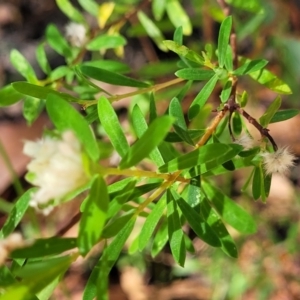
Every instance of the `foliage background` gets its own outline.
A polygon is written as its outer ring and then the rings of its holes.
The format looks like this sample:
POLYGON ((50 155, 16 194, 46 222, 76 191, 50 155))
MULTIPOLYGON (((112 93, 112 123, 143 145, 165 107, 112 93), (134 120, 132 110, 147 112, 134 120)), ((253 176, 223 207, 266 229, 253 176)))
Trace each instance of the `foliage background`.
MULTIPOLYGON (((300 297, 300 286, 298 276, 300 270, 299 243, 299 165, 290 174, 290 180, 274 175, 271 194, 266 205, 255 201, 238 193, 241 186, 239 179, 243 174, 234 174, 225 178, 220 178, 220 186, 245 206, 256 217, 258 224, 258 232, 253 236, 240 237, 238 233, 232 231, 240 250, 239 260, 228 259, 219 251, 205 246, 195 238, 197 257, 190 257, 185 269, 177 268, 170 258, 169 248, 165 250, 156 260, 140 255, 132 257, 124 252, 111 276, 111 299, 140 299, 136 297, 167 299, 294 299, 300 297), (141 295, 129 296, 138 291, 141 295)), ((262 1, 266 13, 262 16, 258 14, 237 10, 233 12, 237 18, 236 31, 243 37, 239 41, 239 53, 251 58, 264 58, 270 61, 269 68, 288 82, 293 91, 293 95, 284 97, 283 108, 299 108, 300 52, 300 13, 299 2, 295 1, 262 1)), ((9 18, 0 17, 2 23, 1 68, 1 84, 5 84, 20 79, 8 61, 9 50, 13 48, 19 49, 39 71, 34 60, 34 48, 42 37, 46 25, 51 21, 63 28, 68 19, 57 10, 54 0, 42 5, 34 1, 22 2, 11 0, 9 6, 5 1, 1 3, 0 12, 7 6, 9 18)), ((160 51, 148 38, 143 35, 137 21, 133 20, 124 33, 130 39, 123 58, 134 70, 133 75, 155 77, 157 82, 171 77, 176 67, 177 55, 160 51), (163 67, 158 70, 158 61, 163 67)), ((193 35, 185 38, 185 44, 198 52, 206 42, 216 42, 218 31, 218 5, 213 1, 182 1, 193 22, 193 35)), ((78 299, 94 259, 92 255, 89 261, 78 262, 66 276, 64 283, 57 289, 55 298, 78 299)), ((282 145, 289 144, 294 153, 300 156, 300 140, 298 130, 300 123, 299 116, 289 121, 270 126, 272 134, 282 145)), ((251 91, 249 104, 253 115, 259 117, 274 97, 273 93, 252 82, 239 82, 247 91, 251 91)), ((1 109, 1 126, 15 127, 18 132, 25 124, 19 119, 20 109, 13 110, 1 109)), ((64 218, 77 210, 76 202, 72 202, 52 218, 52 227, 42 230, 55 232, 64 226, 64 218)), ((9 208, 8 202, 14 199, 14 190, 7 184, 2 187, 2 196, 5 200, 1 208, 5 213, 9 208)), ((117 109, 119 116, 124 119, 123 125, 127 127, 126 112, 133 103, 129 100, 118 103, 117 109)), ((40 124, 47 124, 47 119, 43 116, 33 125, 28 136, 39 135, 40 124)), ((163 21, 158 24, 168 39, 172 37, 174 29, 169 23, 163 21)), ((159 108, 163 112, 172 94, 173 91, 161 93, 159 108)), ((52 53, 52 66, 59 66, 61 58, 52 53)), ((25 171, 24 159, 17 167, 19 174, 25 171)), ((211 109, 217 105, 217 101, 211 98, 211 109)), ((16 153, 12 157, 14 164, 18 159, 16 153)), ((114 57, 113 52, 106 55, 114 57)), ((189 97, 185 101, 188 107, 189 97)), ((6 150, 11 155, 12 149, 6 150)), ((72 228, 67 234, 72 235, 72 228)), ((150 11, 144 10, 150 15, 150 11)))

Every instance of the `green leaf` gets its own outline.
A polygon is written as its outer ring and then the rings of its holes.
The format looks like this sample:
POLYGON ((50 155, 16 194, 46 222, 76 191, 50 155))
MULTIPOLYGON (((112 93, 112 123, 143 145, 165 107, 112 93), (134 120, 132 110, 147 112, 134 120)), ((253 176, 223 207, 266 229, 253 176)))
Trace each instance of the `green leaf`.
POLYGON ((190 107, 188 112, 188 116, 190 120, 197 116, 203 106, 204 106, 212 92, 216 85, 216 84, 219 79, 218 75, 216 74, 206 83, 198 94, 193 101, 190 107))
POLYGON ((102 235, 101 237, 105 239, 111 238, 117 235, 120 230, 125 226, 134 215, 134 213, 132 212, 130 212, 115 219, 108 223, 103 230, 102 235))
POLYGON ((175 117, 175 122, 173 123, 185 130, 187 130, 187 128, 184 116, 181 105, 178 99, 176 97, 172 99, 169 106, 169 115, 175 117))
POLYGON ((221 243, 221 249, 228 255, 234 258, 237 258, 238 256, 237 248, 234 241, 228 232, 220 217, 218 215, 214 208, 210 206, 210 205, 206 198, 203 197, 200 204, 200 208, 201 214, 205 221, 208 223, 219 239, 221 243))
POLYGON ((82 62, 81 66, 90 66, 99 68, 114 72, 125 73, 130 72, 130 69, 128 65, 124 63, 117 61, 105 59, 101 60, 95 60, 82 62))
POLYGON ((232 72, 233 74, 238 76, 252 73, 260 70, 264 68, 268 63, 268 61, 263 59, 259 59, 261 60, 248 60, 241 66, 237 69, 232 72))
POLYGON ((12 285, 6 289, 5 293, 1 295, 1 300, 22 299, 32 299, 33 295, 37 293, 47 286, 51 282, 61 275, 65 273, 69 266, 74 260, 74 256, 65 256, 61 257, 55 258, 35 262, 27 263, 16 275, 25 279, 17 283, 12 285))
POLYGON ((225 103, 229 98, 231 93, 232 87, 232 82, 231 80, 227 80, 227 81, 224 86, 221 93, 220 98, 222 103, 225 103))
POLYGON ((261 1, 259 0, 250 0, 246 1, 242 0, 226 0, 227 3, 235 7, 254 13, 261 13, 264 9, 261 1))
POLYGON ((224 66, 226 57, 227 50, 229 42, 230 34, 231 34, 232 18, 233 17, 229 16, 225 18, 221 24, 219 33, 218 38, 218 56, 219 66, 222 67, 224 66))
POLYGON ((147 218, 143 226, 139 235, 139 251, 141 251, 145 248, 148 243, 151 236, 155 230, 159 221, 162 216, 166 206, 166 200, 165 196, 162 196, 162 197, 156 204, 147 218))
POLYGON ((177 205, 169 189, 167 191, 167 211, 168 229, 168 233, 170 246, 172 254, 175 260, 179 265, 183 267, 185 262, 186 254, 185 244, 184 239, 183 232, 181 227, 181 223, 177 207, 177 205))
POLYGON ((166 11, 170 20, 175 27, 176 28, 180 26, 182 26, 184 35, 191 35, 192 31, 192 25, 190 21, 190 19, 186 12, 183 8, 178 0, 173 0, 171 1, 167 1, 166 6, 166 11))
POLYGON ((49 24, 46 29, 46 38, 51 48, 61 55, 66 57, 67 58, 72 58, 72 52, 70 47, 68 43, 64 37, 61 34, 57 28, 54 24, 49 24))
POLYGON ((86 45, 86 49, 90 50, 91 51, 96 51, 104 49, 112 49, 126 45, 126 40, 123 36, 119 35, 113 35, 103 34, 99 36, 98 36, 93 39, 86 45))
POLYGON ((32 193, 33 193, 38 189, 34 188, 32 188, 27 191, 18 199, 5 222, 1 229, 0 234, 0 238, 4 238, 11 234, 18 225, 19 223, 22 219, 29 205, 31 198, 32 193))
POLYGON ((88 12, 90 14, 96 17, 98 16, 99 8, 99 7, 98 3, 94 0, 78 0, 78 2, 84 10, 88 12))
POLYGON ((174 74, 178 77, 187 80, 208 80, 214 76, 215 72, 213 70, 194 68, 186 68, 178 71, 174 74))
POLYGON ((225 69, 231 72, 232 72, 233 68, 233 59, 232 50, 230 45, 228 45, 227 48, 225 60, 225 69))
MULTIPOLYGON (((145 120, 142 112, 138 105, 135 105, 132 110, 132 121, 133 127, 138 137, 141 138, 142 136, 146 131, 148 127, 148 126, 145 120)), ((163 158, 158 148, 155 148, 149 155, 150 159, 158 166, 160 166, 165 163, 164 162, 163 158)))
MULTIPOLYGON (((217 165, 220 161, 220 157, 224 156, 228 152, 232 150, 232 148, 225 144, 208 144, 188 153, 182 155, 170 161, 164 165, 159 168, 159 171, 164 173, 169 172, 174 172, 178 170, 182 170, 192 168, 198 165, 212 163, 217 165)), ((237 147, 240 149, 242 147, 237 147)))
MULTIPOLYGON (((281 110, 276 112, 272 118, 269 123, 272 123, 284 121, 294 117, 295 116, 299 114, 300 110, 296 109, 289 109, 285 110, 281 110)), ((0 97, 1 99, 1 95, 0 97)))
POLYGON ((94 181, 91 188, 85 207, 84 211, 81 217, 79 225, 78 246, 80 253, 85 256, 97 242, 99 242, 106 219, 109 201, 109 197, 107 189, 105 182, 102 177, 97 176, 94 181))
POLYGON ((149 37, 151 37, 158 47, 161 50, 166 52, 168 50, 166 46, 165 46, 163 42, 165 38, 160 30, 152 20, 145 14, 141 11, 139 10, 137 14, 138 18, 149 37))
POLYGON ((150 154, 163 140, 173 123, 173 118, 166 116, 161 116, 163 117, 156 118, 150 125, 146 131, 136 143, 130 148, 128 152, 123 158, 120 163, 120 168, 128 168, 135 165, 150 154))
POLYGON ((139 81, 123 75, 103 69, 90 66, 88 66, 82 65, 80 68, 81 72, 86 76, 90 77, 99 81, 108 83, 114 85, 127 86, 140 88, 149 87, 149 84, 144 82, 139 81))
POLYGON ((153 0, 152 3, 152 12, 154 17, 156 21, 160 21, 162 18, 165 11, 166 5, 167 0, 153 0))
POLYGON ((186 197, 186 202, 196 211, 198 210, 200 202, 200 197, 202 193, 201 188, 201 178, 198 174, 198 176, 191 178, 190 183, 188 186, 188 193, 186 197))
POLYGON ((28 125, 31 125, 37 118, 40 114, 42 110, 44 107, 44 102, 46 101, 36 98, 26 96, 23 103, 23 115, 26 120, 28 125))
POLYGON ((112 144, 121 157, 125 156, 129 149, 129 145, 123 132, 117 116, 111 104, 107 98, 103 96, 101 96, 98 101, 98 115, 101 123, 112 144))
POLYGON ((69 0, 56 0, 56 2, 60 10, 71 20, 75 22, 85 24, 86 22, 85 18, 72 4, 69 0))
POLYGON ((267 127, 275 114, 277 112, 281 105, 282 101, 280 96, 277 96, 274 100, 269 106, 265 113, 260 117, 259 121, 262 127, 267 127))
POLYGON ((14 250, 11 254, 11 258, 35 258, 53 255, 60 254, 65 251, 75 248, 77 245, 76 238, 70 238, 50 237, 52 238, 38 239, 34 240, 33 244, 27 247, 14 250))
POLYGON ((174 42, 178 43, 178 44, 182 45, 183 41, 183 30, 182 26, 180 26, 176 28, 174 32, 173 37, 174 42))
POLYGON ((9 286, 15 283, 16 281, 16 280, 13 275, 13 274, 8 267, 4 266, 1 266, 0 269, 0 277, 1 287, 3 288, 7 286, 9 286))
POLYGON ((240 135, 242 132, 243 127, 242 126, 242 122, 241 115, 238 113, 234 112, 232 119, 232 124, 233 130, 236 135, 240 135))
POLYGON ((104 276, 108 277, 110 271, 113 266, 118 258, 122 249, 130 234, 135 224, 136 218, 131 218, 123 228, 119 232, 110 244, 105 248, 104 252, 96 266, 94 268, 86 285, 83 296, 83 300, 92 300, 95 298, 97 291, 97 287, 98 277, 104 276), (105 261, 105 268, 100 268, 103 264, 105 261), (104 272, 100 275, 99 274, 100 272, 104 272))
POLYGON ((260 198, 261 194, 261 186, 262 182, 261 171, 260 167, 255 167, 253 178, 252 185, 252 193, 254 200, 256 200, 260 198))
POLYGON ((265 86, 271 90, 280 94, 292 94, 292 92, 289 86, 284 82, 277 77, 272 73, 269 71, 265 69, 263 69, 249 74, 250 77, 259 83, 265 86))
POLYGON ((205 182, 202 182, 202 186, 209 200, 213 205, 216 210, 223 220, 240 232, 247 234, 251 234, 256 232, 256 225, 254 219, 242 208, 231 199, 221 192, 220 190, 205 182))
POLYGON ((58 67, 51 72, 50 76, 49 76, 52 81, 55 81, 61 78, 66 76, 67 75, 73 71, 67 66, 60 66, 58 67))
POLYGON ((159 223, 161 224, 154 238, 151 251, 151 255, 153 258, 157 256, 160 251, 161 253, 161 251, 166 244, 168 240, 168 227, 167 218, 162 218, 162 221, 159 223))
POLYGON ((36 98, 42 99, 46 99, 49 94, 54 94, 63 99, 70 102, 77 102, 77 98, 75 98, 68 94, 60 92, 58 92, 50 88, 36 85, 25 82, 15 82, 11 84, 13 88, 20 93, 36 98))
POLYGON ((15 69, 25 78, 30 82, 32 83, 36 83, 39 81, 38 80, 34 71, 32 67, 25 57, 17 50, 15 49, 13 49, 10 54, 10 60, 15 69))
POLYGON ((45 45, 44 43, 40 43, 36 49, 36 55, 37 61, 40 67, 45 74, 49 74, 51 72, 51 68, 48 61, 45 49, 45 45))
POLYGON ((6 85, 0 89, 0 107, 9 106, 19 101, 23 98, 23 95, 15 90, 13 86, 11 85, 6 85))
POLYGON ((203 65, 204 63, 202 56, 201 56, 192 50, 185 46, 177 43, 171 40, 167 40, 163 41, 164 45, 170 50, 181 56, 200 65, 203 65))
POLYGON ((54 94, 50 94, 47 98, 46 105, 47 111, 50 118, 58 130, 62 131, 70 129, 73 130, 77 137, 80 141, 84 147, 88 155, 95 161, 99 158, 99 151, 98 146, 92 131, 88 124, 82 115, 74 108, 62 98, 54 94))
POLYGON ((195 209, 190 206, 183 198, 179 198, 177 201, 179 207, 191 227, 198 237, 208 244, 214 247, 220 247, 221 243, 219 239, 215 233, 208 224, 209 223, 204 222, 200 214, 195 211, 195 209))

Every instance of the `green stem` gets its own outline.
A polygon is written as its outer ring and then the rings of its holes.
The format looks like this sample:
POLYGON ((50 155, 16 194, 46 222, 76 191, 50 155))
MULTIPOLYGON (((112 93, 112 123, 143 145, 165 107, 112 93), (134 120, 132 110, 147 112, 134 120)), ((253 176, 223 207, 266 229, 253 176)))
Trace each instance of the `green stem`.
POLYGON ((14 169, 14 168, 8 155, 5 149, 1 140, 0 141, 0 155, 1 155, 6 166, 10 174, 13 181, 12 183, 16 192, 18 196, 21 196, 24 192, 24 190, 22 186, 18 176, 14 169))
MULTIPOLYGON (((174 85, 183 81, 185 79, 177 78, 170 81, 159 84, 146 88, 141 89, 131 92, 119 95, 115 95, 110 97, 108 97, 108 99, 111 103, 119 100, 137 95, 146 93, 154 91, 158 91, 167 87, 170 86, 174 85)), ((93 105, 97 104, 98 100, 98 99, 94 100, 79 100, 78 103, 82 105, 86 108, 93 105)))

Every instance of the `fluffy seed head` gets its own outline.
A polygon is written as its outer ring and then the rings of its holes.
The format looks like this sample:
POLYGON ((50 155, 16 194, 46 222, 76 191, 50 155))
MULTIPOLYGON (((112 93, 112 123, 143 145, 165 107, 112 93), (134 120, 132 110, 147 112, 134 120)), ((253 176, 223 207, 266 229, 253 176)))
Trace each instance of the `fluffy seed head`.
POLYGON ((250 135, 245 133, 241 135, 240 136, 240 137, 235 140, 234 143, 238 144, 244 147, 245 150, 248 150, 254 147, 255 145, 254 146, 254 141, 250 135))
POLYGON ((291 153, 287 147, 283 147, 285 148, 280 148, 276 151, 273 153, 265 152, 260 154, 263 158, 263 162, 264 168, 267 174, 271 174, 277 172, 281 174, 286 174, 291 167, 294 166, 296 157, 291 153))

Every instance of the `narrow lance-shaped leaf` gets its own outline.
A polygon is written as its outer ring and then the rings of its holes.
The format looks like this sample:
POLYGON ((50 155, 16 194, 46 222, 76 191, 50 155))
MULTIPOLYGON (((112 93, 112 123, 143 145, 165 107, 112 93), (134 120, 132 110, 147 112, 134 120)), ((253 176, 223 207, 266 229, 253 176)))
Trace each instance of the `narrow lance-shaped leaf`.
POLYGON ((101 177, 97 176, 94 180, 86 203, 84 211, 81 217, 79 225, 78 246, 79 250, 81 254, 86 255, 91 249, 100 239, 103 227, 105 223, 106 219, 107 209, 108 211, 109 198, 106 185, 104 179, 101 177))
POLYGON ((215 161, 218 162, 221 156, 226 154, 229 150, 230 152, 231 148, 225 144, 207 144, 202 147, 188 153, 180 156, 170 161, 164 165, 159 168, 159 172, 174 172, 178 170, 190 169, 191 168, 198 165, 205 164, 215 161))
POLYGON ((165 11, 166 1, 168 0, 153 0, 152 3, 152 10, 154 17, 156 21, 160 21, 161 20, 163 15, 165 11))
POLYGON ((9 106, 19 101, 23 98, 23 95, 15 90, 12 85, 6 85, 0 89, 0 107, 7 106, 9 106))
POLYGON ((277 96, 274 100, 270 105, 266 111, 263 115, 264 116, 261 116, 259 120, 261 125, 264 127, 267 127, 270 122, 275 114, 278 110, 280 108, 281 104, 282 101, 280 96, 277 96))
POLYGON ((168 233, 170 246, 172 254, 174 258, 180 266, 184 266, 185 259, 186 253, 184 238, 183 233, 181 226, 181 222, 179 216, 177 205, 170 191, 171 190, 167 190, 167 211, 168 229, 168 233))
POLYGON ((172 1, 167 1, 166 6, 166 11, 171 21, 175 27, 176 28, 180 26, 182 26, 184 35, 191 35, 192 31, 192 25, 188 16, 178 0, 174 0, 172 1))
POLYGON ((50 237, 52 238, 39 239, 35 240, 33 244, 27 247, 14 250, 11 254, 11 257, 16 258, 33 258, 44 257, 44 256, 60 254, 65 251, 75 248, 77 245, 76 238, 70 238, 50 237))
POLYGON ((204 63, 202 56, 201 56, 192 50, 185 46, 177 43, 171 40, 165 40, 163 43, 168 49, 174 52, 180 56, 182 56, 191 61, 198 63, 199 65, 203 65, 204 63))
POLYGON ((139 20, 147 33, 154 41, 159 48, 159 49, 163 51, 167 51, 167 49, 163 42, 165 38, 160 30, 152 20, 145 14, 141 11, 138 11, 137 15, 139 20))
POLYGON ((197 116, 203 106, 204 106, 212 92, 215 87, 217 82, 219 79, 218 75, 216 73, 204 86, 195 98, 192 103, 190 107, 188 112, 188 116, 190 120, 197 116))
POLYGON ((101 35, 96 37, 87 44, 86 49, 90 50, 91 51, 97 51, 103 49, 108 49, 115 48, 126 45, 126 39, 120 35, 101 35))
POLYGON ((292 118, 300 113, 300 110, 296 109, 288 109, 286 110, 281 110, 276 112, 272 118, 270 122, 271 123, 279 122, 287 120, 291 118, 292 118))
POLYGON ((49 74, 51 72, 51 68, 48 61, 46 54, 45 47, 44 43, 40 43, 42 44, 39 44, 36 50, 36 57, 40 67, 45 74, 49 74))
POLYGON ((23 217, 29 205, 29 203, 31 198, 31 194, 35 192, 37 188, 32 188, 27 191, 18 199, 5 222, 0 232, 0 238, 4 238, 6 237, 13 232, 15 228, 16 228, 23 217))
POLYGON ((202 186, 209 200, 213 205, 216 210, 223 220, 240 232, 248 234, 255 233, 256 231, 256 225, 254 219, 242 208, 231 199, 228 197, 221 191, 207 182, 203 182, 202 186))
POLYGON ((110 71, 104 69, 98 68, 91 66, 82 65, 80 68, 81 72, 86 76, 90 77, 99 81, 108 83, 114 85, 126 86, 142 88, 146 87, 150 87, 148 83, 142 82, 126 76, 110 71))
POLYGON ((98 3, 94 0, 78 0, 78 2, 84 10, 91 14, 92 15, 96 17, 97 17, 99 9, 99 7, 98 3))
POLYGON ((120 163, 120 168, 127 168, 135 165, 150 154, 163 140, 170 128, 174 120, 168 116, 161 116, 163 117, 156 118, 150 125, 146 131, 138 141, 130 148, 128 152, 123 158, 120 163))
POLYGON ((117 116, 111 104, 107 98, 103 96, 101 96, 98 101, 98 115, 101 123, 106 133, 110 139, 112 144, 121 157, 125 156, 129 149, 129 145, 123 132, 117 116))
POLYGON ((214 232, 206 222, 202 219, 201 215, 194 210, 183 198, 179 198, 177 201, 179 207, 186 219, 189 224, 198 237, 208 244, 214 247, 220 247, 221 245, 219 238, 218 238, 214 232))
POLYGON ((47 26, 46 31, 46 37, 47 41, 51 47, 53 49, 58 53, 63 56, 67 58, 71 58, 72 56, 72 52, 70 47, 66 40, 59 31, 57 27, 55 25, 51 24, 47 26))
POLYGON ((136 219, 137 218, 131 218, 123 228, 119 232, 110 244, 105 248, 104 252, 96 266, 94 268, 86 285, 83 296, 83 300, 93 300, 97 293, 97 285, 98 279, 104 276, 108 277, 110 271, 113 266, 118 258, 123 247, 133 229, 136 219), (106 262, 104 270, 105 272, 100 274, 103 269, 99 267, 103 264, 103 260, 106 262))
POLYGON ((160 227, 157 232, 154 238, 152 247, 151 251, 151 255, 153 258, 157 256, 161 251, 166 244, 168 240, 168 227, 167 218, 165 218, 163 217, 161 222, 160 223, 160 227))
MULTIPOLYGON (((138 137, 141 138, 142 136, 146 131, 148 127, 148 126, 142 112, 141 111, 138 105, 135 105, 132 110, 132 121, 134 129, 138 137)), ((163 158, 158 148, 154 148, 152 152, 149 155, 150 159, 158 166, 160 166, 165 163, 164 162, 163 158)), ((152 110, 153 120, 155 120, 157 116, 156 117, 156 112, 153 107, 152 110)), ((155 105, 155 102, 152 106, 155 105)), ((151 114, 151 110, 150 108, 150 112, 151 114)), ((151 105, 151 101, 150 104, 151 105)))
POLYGON ((263 59, 259 60, 250 60, 246 62, 241 66, 237 69, 232 72, 235 75, 243 75, 252 73, 260 70, 265 67, 268 63, 268 61, 263 59))
POLYGON ((237 258, 238 256, 237 248, 234 241, 228 232, 220 217, 218 215, 214 208, 210 206, 210 205, 206 198, 202 197, 200 205, 200 208, 201 214, 205 221, 208 223, 219 239, 221 243, 221 249, 228 255, 234 258, 237 258))
POLYGON ((73 6, 69 0, 56 0, 56 2, 61 11, 70 19, 75 22, 85 24, 86 22, 86 21, 83 15, 73 6))
POLYGON ((178 77, 187 80, 208 80, 212 77, 213 77, 215 73, 213 70, 194 68, 186 68, 178 71, 174 74, 178 77))
POLYGON ((145 248, 159 221, 162 216, 166 206, 166 200, 165 196, 161 196, 163 197, 158 201, 153 209, 147 218, 145 222, 139 235, 139 250, 141 251, 145 248))
POLYGON ((265 86, 271 90, 276 92, 280 94, 291 94, 292 92, 289 86, 284 82, 272 73, 269 71, 265 69, 263 69, 249 74, 250 77, 259 83, 265 86))
POLYGON ((50 258, 46 260, 28 263, 21 269, 17 272, 16 276, 23 278, 23 280, 12 285, 6 289, 5 294, 1 295, 1 300, 22 299, 32 299, 33 296, 44 288, 57 277, 64 274, 67 269, 71 263, 75 260, 75 256, 62 256, 64 257, 50 258))
POLYGON ((259 166, 258 166, 256 167, 255 167, 252 184, 252 193, 254 200, 256 200, 260 198, 261 194, 261 187, 263 178, 261 176, 261 171, 259 166))
POLYGON ((56 127, 61 131, 70 129, 74 131, 77 137, 81 142, 85 149, 87 154, 95 161, 99 158, 99 151, 98 146, 92 131, 88 124, 82 115, 76 110, 70 104, 60 97, 53 94, 49 94, 47 98, 46 105, 47 111, 49 116, 56 127))
POLYGON ((229 16, 225 18, 221 24, 218 39, 218 56, 219 66, 222 67, 224 66, 226 57, 227 49, 229 42, 230 35, 231 31, 232 22, 232 18, 233 17, 229 16))
POLYGON ((39 81, 38 80, 34 71, 32 67, 25 57, 17 50, 15 49, 13 49, 10 54, 10 60, 12 64, 19 73, 30 82, 32 83, 36 83, 39 81))
POLYGON ((36 85, 26 82, 15 82, 11 84, 13 88, 20 93, 33 97, 41 99, 46 99, 49 94, 54 94, 67 101, 72 102, 77 102, 78 99, 66 93, 59 92, 47 87, 36 85))

